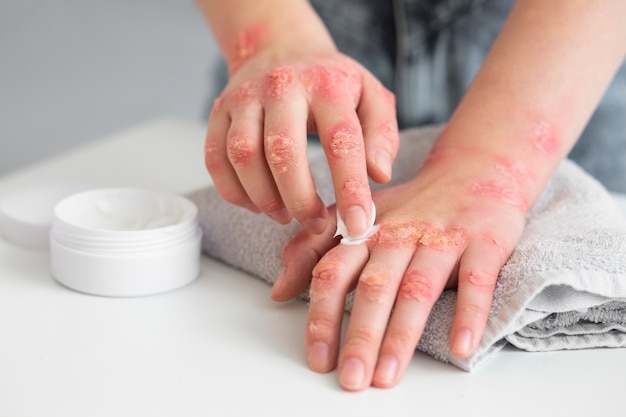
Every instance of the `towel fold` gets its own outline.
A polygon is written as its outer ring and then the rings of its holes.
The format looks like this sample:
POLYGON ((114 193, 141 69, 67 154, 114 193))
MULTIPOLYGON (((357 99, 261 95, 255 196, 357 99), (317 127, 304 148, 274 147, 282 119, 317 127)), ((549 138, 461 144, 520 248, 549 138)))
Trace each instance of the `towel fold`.
MULTIPOLYGON (((607 191, 573 162, 566 160, 559 165, 541 197, 528 213, 526 228, 520 242, 500 272, 485 333, 475 353, 467 359, 455 358, 449 351, 449 332, 455 309, 456 290, 447 290, 442 294, 431 313, 423 335, 417 348, 439 360, 450 363, 469 372, 508 343, 527 351, 543 351, 600 347, 626 347, 626 220, 607 191)), ((202 248, 204 253, 271 283, 280 272, 282 248, 301 228, 297 223, 281 226, 262 215, 257 215, 226 203, 212 186, 188 195, 199 207, 199 221, 204 233, 202 248)), ((394 166, 394 180, 387 186, 403 182, 414 176, 417 168, 428 152, 439 131, 439 126, 404 131, 401 135, 401 148, 394 166)), ((329 205, 335 201, 328 165, 323 155, 319 153, 311 158, 311 169, 321 198, 329 205)), ((351 305, 349 297, 345 308, 350 311, 351 305)))

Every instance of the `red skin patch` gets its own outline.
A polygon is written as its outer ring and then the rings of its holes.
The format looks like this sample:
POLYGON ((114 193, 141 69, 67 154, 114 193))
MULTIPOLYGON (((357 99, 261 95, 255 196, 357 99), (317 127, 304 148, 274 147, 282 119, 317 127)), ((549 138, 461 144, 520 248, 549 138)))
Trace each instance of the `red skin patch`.
POLYGON ((253 56, 257 52, 259 44, 264 36, 265 29, 265 25, 257 23, 238 33, 233 43, 232 51, 228 55, 227 59, 231 73, 236 72, 240 66, 253 56))
POLYGON ((384 302, 388 295, 390 282, 389 277, 389 269, 386 265, 378 263, 369 263, 359 280, 358 285, 358 289, 361 294, 371 302, 379 304, 384 302))
POLYGON ((312 302, 318 302, 326 299, 331 295, 338 284, 341 272, 339 272, 344 270, 344 263, 337 255, 332 252, 328 252, 323 261, 317 264, 313 271, 310 292, 310 298, 312 302))
POLYGON ((355 129, 347 123, 338 123, 329 133, 330 140, 329 141, 329 145, 331 153, 334 157, 340 158, 348 156, 353 157, 359 157, 362 153, 362 148, 359 142, 359 137, 355 129))
POLYGON ((513 180, 507 179, 503 179, 499 180, 487 181, 473 183, 471 187, 471 191, 478 195, 491 198, 497 199, 507 204, 509 204, 519 209, 524 212, 527 210, 528 206, 524 193, 519 183, 513 180))
POLYGON ((345 199, 353 198, 357 200, 364 196, 368 196, 370 189, 369 184, 366 180, 350 179, 345 182, 341 192, 342 197, 345 199))
POLYGON ((355 99, 355 105, 359 102, 362 87, 360 78, 355 74, 344 70, 339 67, 342 63, 337 61, 337 66, 318 65, 314 65, 305 70, 302 75, 304 82, 309 86, 309 93, 326 101, 334 101, 338 99, 343 99, 347 91, 355 99))
POLYGON ((549 155, 557 151, 559 144, 553 125, 546 121, 540 121, 534 125, 531 137, 533 147, 542 154, 549 155))
POLYGON ((423 274, 416 270, 409 270, 405 276, 400 286, 399 292, 399 296, 404 299, 410 300, 414 300, 418 302, 425 302, 433 299, 433 293, 432 286, 428 279, 423 274))
POLYGON ((468 275, 468 281, 472 284, 479 287, 492 286, 495 282, 495 277, 492 277, 481 271, 471 271, 468 275))
POLYGON ((466 233, 463 229, 457 228, 446 230, 430 227, 425 227, 422 235, 419 240, 420 244, 436 250, 443 250, 453 248, 463 244, 466 240, 466 233))
POLYGON ((268 76, 268 88, 270 97, 274 99, 280 99, 284 97, 295 78, 295 71, 293 67, 287 66, 281 66, 272 70, 272 71, 268 76))
POLYGON ((385 223, 381 225, 380 229, 377 233, 377 241, 379 245, 388 248, 399 248, 414 247, 420 245, 437 250, 444 250, 454 248, 465 243, 466 239, 466 230, 459 228, 453 228, 446 230, 435 227, 424 222, 404 222, 400 223, 385 223))
POLYGON ((227 146, 228 154, 229 158, 233 164, 238 165, 244 165, 249 163, 253 156, 253 151, 252 147, 250 143, 250 138, 245 135, 229 135, 227 142, 227 146))
POLYGON ((272 135, 268 135, 266 139, 267 153, 268 162, 272 165, 275 171, 282 174, 288 172, 289 168, 297 162, 296 155, 294 150, 295 146, 295 141, 292 137, 276 134, 272 135))
POLYGON ((505 157, 499 157, 496 161, 495 167, 500 177, 498 178, 475 182, 471 186, 471 190, 475 193, 482 196, 498 199, 506 203, 516 207, 523 211, 527 210, 528 204, 523 185, 533 179, 525 164, 519 162, 515 162, 505 157))
POLYGON ((233 98, 233 102, 236 106, 244 103, 248 101, 252 98, 255 93, 255 87, 251 81, 246 81, 237 88, 234 93, 233 98))

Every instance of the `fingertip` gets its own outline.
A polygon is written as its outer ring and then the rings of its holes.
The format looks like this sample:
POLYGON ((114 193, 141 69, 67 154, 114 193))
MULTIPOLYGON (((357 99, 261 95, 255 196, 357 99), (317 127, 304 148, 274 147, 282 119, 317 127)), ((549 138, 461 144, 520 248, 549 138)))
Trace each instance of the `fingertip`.
POLYGON ((274 301, 280 302, 289 300, 285 293, 284 284, 283 286, 284 280, 284 276, 286 272, 286 268, 283 266, 280 271, 276 279, 273 284, 271 289, 270 298, 274 301))
POLYGON ((339 383, 342 388, 348 391, 361 391, 367 387, 367 385, 365 365, 362 360, 355 358, 349 358, 344 360, 339 369, 338 374, 339 383))
POLYGON ((373 386, 380 388, 389 388, 394 386, 397 384, 399 368, 399 362, 396 357, 390 354, 382 355, 376 367, 372 383, 373 386))
POLYGON ((464 327, 455 331, 451 338, 450 349, 451 353, 458 358, 464 359, 472 355, 474 349, 473 334, 470 328, 464 327))

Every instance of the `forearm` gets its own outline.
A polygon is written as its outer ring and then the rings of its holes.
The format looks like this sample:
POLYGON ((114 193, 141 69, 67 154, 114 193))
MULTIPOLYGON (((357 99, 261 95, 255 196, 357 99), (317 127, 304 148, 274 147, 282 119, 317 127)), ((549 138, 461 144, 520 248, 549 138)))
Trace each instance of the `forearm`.
MULTIPOLYGON (((195 0, 203 13, 227 61, 231 73, 235 71, 242 63, 261 50, 272 50, 274 54, 290 54, 302 49, 323 53, 335 50, 334 42, 307 0, 195 0)), ((278 61, 281 57, 272 57, 278 61)))
POLYGON ((626 2, 520 0, 516 5, 477 76, 435 147, 436 151, 454 147, 491 154, 527 170, 528 174, 521 187, 529 204, 535 200, 558 163, 569 151, 578 138, 623 59, 626 49, 626 2))

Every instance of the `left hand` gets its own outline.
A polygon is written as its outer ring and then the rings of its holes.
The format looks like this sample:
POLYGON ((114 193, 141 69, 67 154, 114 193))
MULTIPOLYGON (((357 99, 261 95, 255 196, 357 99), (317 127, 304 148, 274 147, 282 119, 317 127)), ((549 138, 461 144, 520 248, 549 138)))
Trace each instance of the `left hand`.
POLYGON ((331 225, 321 236, 304 230, 286 246, 283 256, 284 270, 274 285, 272 296, 276 301, 290 299, 310 285, 310 302, 305 341, 309 366, 317 372, 328 372, 338 364, 339 384, 347 390, 360 390, 369 386, 390 387, 400 380, 413 354, 433 305, 445 288, 458 288, 457 307, 451 330, 450 350, 457 357, 467 357, 475 350, 484 332, 499 271, 521 237, 524 225, 526 207, 508 192, 507 184, 515 184, 517 173, 487 162, 488 156, 469 157, 457 155, 430 158, 417 176, 409 182, 374 193, 380 230, 365 243, 352 246, 340 244, 332 236, 335 230, 331 225), (346 295, 356 289, 344 345, 340 350, 340 335, 346 295))

